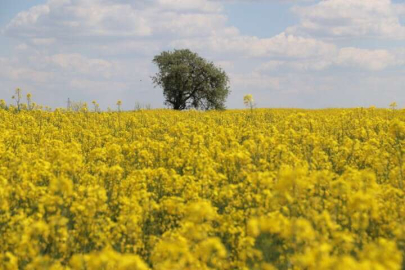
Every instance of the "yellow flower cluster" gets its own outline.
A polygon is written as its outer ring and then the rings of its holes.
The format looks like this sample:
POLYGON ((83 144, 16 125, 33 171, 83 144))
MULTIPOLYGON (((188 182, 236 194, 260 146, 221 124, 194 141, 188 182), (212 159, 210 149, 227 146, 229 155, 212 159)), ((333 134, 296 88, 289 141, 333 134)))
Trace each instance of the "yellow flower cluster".
POLYGON ((163 110, 128 112, 113 112, 17 110, 0 109, 0 269, 112 269, 201 270, 216 269, 402 269, 405 249, 405 111, 394 109, 268 110, 264 109, 217 112, 178 112, 163 110))

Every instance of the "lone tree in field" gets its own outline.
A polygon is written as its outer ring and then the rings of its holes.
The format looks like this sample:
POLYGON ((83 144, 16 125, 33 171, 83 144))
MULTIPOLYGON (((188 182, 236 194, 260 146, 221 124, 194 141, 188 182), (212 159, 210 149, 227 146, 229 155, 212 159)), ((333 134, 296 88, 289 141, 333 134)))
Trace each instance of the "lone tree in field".
POLYGON ((225 72, 220 68, 216 67, 213 63, 204 59, 197 54, 187 49, 183 50, 166 51, 154 57, 153 62, 158 65, 159 71, 152 79, 155 85, 162 87, 165 98, 165 103, 176 110, 182 110, 191 108, 207 110, 214 109, 225 109, 225 101, 229 93, 229 79, 225 72))

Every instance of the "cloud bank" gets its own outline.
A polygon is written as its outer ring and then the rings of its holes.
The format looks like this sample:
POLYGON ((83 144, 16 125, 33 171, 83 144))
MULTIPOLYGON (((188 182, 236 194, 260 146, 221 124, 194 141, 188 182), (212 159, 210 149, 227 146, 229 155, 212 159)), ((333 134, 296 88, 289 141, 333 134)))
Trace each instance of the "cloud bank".
POLYGON ((259 106, 296 107, 355 106, 365 106, 371 103, 383 106, 391 100, 405 101, 405 95, 400 89, 403 85, 405 33, 401 20, 405 13, 405 5, 393 3, 389 0, 373 0, 361 1, 349 0, 289 1, 291 12, 299 18, 298 24, 286 26, 285 31, 273 36, 263 38, 242 34, 237 27, 230 25, 226 11, 228 1, 184 0, 49 0, 45 3, 20 12, 3 28, 2 35, 19 43, 8 57, 0 58, 0 80, 5 87, 0 92, 3 97, 18 85, 37 95, 40 100, 53 106, 61 106, 67 97, 89 101, 96 98, 104 107, 115 104, 116 99, 123 99, 127 109, 131 109, 135 101, 150 103, 155 107, 161 107, 163 103, 162 90, 153 88, 149 77, 156 71, 150 60, 159 52, 176 48, 189 48, 221 66, 230 74, 232 92, 228 103, 228 107, 243 107, 241 96, 250 92, 260 100, 259 106), (382 45, 375 48, 376 41, 382 45))

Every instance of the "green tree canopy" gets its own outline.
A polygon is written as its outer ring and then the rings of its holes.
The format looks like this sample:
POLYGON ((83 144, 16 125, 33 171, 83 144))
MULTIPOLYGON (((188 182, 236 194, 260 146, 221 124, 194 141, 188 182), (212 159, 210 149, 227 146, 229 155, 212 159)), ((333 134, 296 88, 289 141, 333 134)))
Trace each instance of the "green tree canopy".
POLYGON ((156 75, 152 77, 154 84, 162 87, 165 98, 165 103, 169 106, 176 110, 182 110, 192 108, 207 110, 214 109, 224 109, 226 99, 229 94, 229 79, 225 71, 187 49, 182 50, 166 51, 154 57, 153 62, 158 66, 159 71, 156 75))

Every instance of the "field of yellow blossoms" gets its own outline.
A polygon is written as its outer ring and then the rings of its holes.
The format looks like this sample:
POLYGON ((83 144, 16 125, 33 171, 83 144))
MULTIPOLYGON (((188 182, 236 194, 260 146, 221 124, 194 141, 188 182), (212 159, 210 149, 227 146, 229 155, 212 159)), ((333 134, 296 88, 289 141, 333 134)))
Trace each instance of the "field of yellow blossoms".
POLYGON ((394 109, 359 108, 318 110, 268 109, 236 110, 213 112, 155 110, 128 112, 71 112, 59 109, 55 111, 0 109, 0 269, 132 269, 136 270, 261 269, 404 269, 405 235, 405 111, 394 109))

